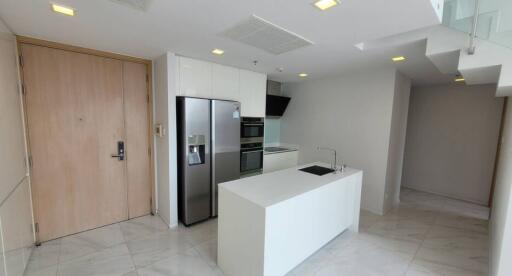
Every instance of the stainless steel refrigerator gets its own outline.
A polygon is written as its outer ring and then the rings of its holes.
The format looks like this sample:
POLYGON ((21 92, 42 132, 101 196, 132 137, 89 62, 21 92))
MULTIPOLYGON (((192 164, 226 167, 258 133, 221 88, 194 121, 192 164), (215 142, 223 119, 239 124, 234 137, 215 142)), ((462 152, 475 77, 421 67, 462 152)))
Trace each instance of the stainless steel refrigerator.
POLYGON ((188 225, 217 216, 218 196, 217 184, 240 178, 240 103, 232 101, 213 100, 187 97, 177 97, 178 174, 178 188, 179 218, 183 224, 188 225))

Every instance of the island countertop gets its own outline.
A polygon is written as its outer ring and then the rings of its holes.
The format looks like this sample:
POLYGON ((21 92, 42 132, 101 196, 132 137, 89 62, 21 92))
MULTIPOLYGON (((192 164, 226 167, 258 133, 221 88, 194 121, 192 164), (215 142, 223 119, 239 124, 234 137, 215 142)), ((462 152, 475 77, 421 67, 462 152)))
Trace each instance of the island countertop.
POLYGON ((283 201, 319 188, 325 185, 339 180, 362 171, 346 167, 344 172, 332 173, 320 176, 301 171, 298 169, 316 165, 330 168, 329 164, 318 162, 308 164, 269 173, 232 181, 223 183, 218 186, 254 203, 262 207, 267 207, 283 201))
POLYGON ((226 276, 248 275, 253 276, 283 276, 339 234, 348 229, 357 232, 359 227, 360 203, 363 171, 349 168, 342 173, 330 173, 320 176, 300 171, 301 168, 316 165, 329 168, 328 164, 317 162, 220 184, 219 189, 218 241, 217 255, 218 264, 226 276))

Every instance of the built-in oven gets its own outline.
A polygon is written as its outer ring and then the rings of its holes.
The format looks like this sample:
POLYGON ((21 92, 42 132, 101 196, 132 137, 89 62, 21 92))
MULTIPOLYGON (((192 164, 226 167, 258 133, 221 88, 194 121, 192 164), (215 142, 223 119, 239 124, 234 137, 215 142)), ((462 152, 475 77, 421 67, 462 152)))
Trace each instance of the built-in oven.
POLYGON ((263 150, 264 128, 264 118, 253 118, 243 117, 241 121, 241 133, 240 168, 241 174, 246 176, 249 175, 261 173, 263 168, 263 150))
POLYGON ((245 143, 241 145, 240 156, 240 168, 241 174, 245 175, 252 174, 257 174, 262 172, 263 166, 263 142, 255 142, 253 143, 245 143))

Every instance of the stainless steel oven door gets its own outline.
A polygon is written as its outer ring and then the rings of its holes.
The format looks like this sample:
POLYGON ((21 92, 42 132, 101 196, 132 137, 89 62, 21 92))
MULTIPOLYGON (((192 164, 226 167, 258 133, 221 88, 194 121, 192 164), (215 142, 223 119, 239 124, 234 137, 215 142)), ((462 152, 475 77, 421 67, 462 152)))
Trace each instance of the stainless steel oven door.
POLYGON ((264 124, 262 123, 242 123, 241 130, 241 138, 246 138, 263 137, 264 133, 264 124))
POLYGON ((252 149, 242 150, 241 153, 241 173, 251 173, 261 171, 263 167, 263 150, 264 149, 261 148, 257 149, 252 149))

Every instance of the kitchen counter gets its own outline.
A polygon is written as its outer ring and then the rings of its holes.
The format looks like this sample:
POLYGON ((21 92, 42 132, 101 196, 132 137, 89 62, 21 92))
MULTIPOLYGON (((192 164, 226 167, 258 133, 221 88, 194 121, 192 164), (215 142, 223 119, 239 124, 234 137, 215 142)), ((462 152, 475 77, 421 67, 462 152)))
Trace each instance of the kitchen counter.
POLYGON ((264 149, 264 153, 265 155, 270 154, 274 154, 287 152, 298 151, 298 150, 294 148, 282 147, 265 147, 264 149))
POLYGON ((262 207, 267 207, 301 194, 306 193, 314 189, 320 188, 325 185, 361 172, 362 171, 350 168, 346 168, 344 173, 330 174, 319 176, 297 170, 300 168, 317 165, 329 168, 329 164, 316 162, 311 164, 300 166, 265 174, 224 183, 219 185, 221 189, 227 190, 262 207))
POLYGON ((314 165, 329 167, 328 163, 314 163, 220 184, 219 189, 218 248, 218 265, 227 276, 244 275, 284 275, 332 239, 349 228, 353 231, 358 231, 362 177, 362 171, 348 168, 342 173, 319 176, 300 171, 298 169, 314 165))

